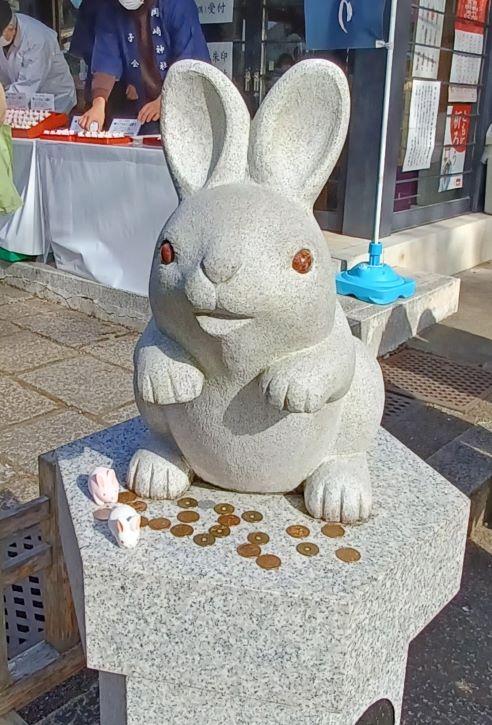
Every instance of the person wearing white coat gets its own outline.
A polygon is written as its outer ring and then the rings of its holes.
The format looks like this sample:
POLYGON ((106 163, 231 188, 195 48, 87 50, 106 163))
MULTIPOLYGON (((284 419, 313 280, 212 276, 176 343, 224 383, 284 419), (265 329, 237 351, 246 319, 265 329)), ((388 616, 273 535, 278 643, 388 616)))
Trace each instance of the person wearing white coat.
POLYGON ((54 110, 61 113, 69 113, 76 104, 76 94, 74 82, 67 62, 64 57, 59 45, 56 33, 45 25, 33 18, 22 14, 14 14, 6 0, 0 0, 0 81, 7 91, 25 94, 28 103, 36 93, 54 94, 54 110))

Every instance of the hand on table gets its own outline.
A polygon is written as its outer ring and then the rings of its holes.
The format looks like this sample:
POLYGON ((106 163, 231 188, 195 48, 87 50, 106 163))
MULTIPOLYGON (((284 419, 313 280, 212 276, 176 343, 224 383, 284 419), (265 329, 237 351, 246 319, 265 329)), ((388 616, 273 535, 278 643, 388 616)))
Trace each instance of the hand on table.
POLYGON ((79 124, 85 131, 90 131, 93 123, 97 123, 97 130, 103 130, 105 119, 105 102, 103 98, 94 99, 92 107, 79 119, 79 124))
POLYGON ((143 106, 138 115, 138 119, 142 124, 152 122, 158 121, 160 119, 161 107, 161 100, 160 95, 158 98, 151 102, 143 106))

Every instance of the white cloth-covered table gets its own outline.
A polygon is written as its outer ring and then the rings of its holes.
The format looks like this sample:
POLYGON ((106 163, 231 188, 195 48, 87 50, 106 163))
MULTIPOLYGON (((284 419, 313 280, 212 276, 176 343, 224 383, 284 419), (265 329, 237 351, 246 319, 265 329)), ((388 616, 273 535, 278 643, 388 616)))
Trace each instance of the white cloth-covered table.
POLYGON ((37 141, 39 177, 44 219, 45 244, 52 248, 58 268, 101 283, 111 287, 147 295, 150 266, 157 238, 164 224, 177 206, 177 198, 162 150, 139 146, 102 146, 46 141, 37 141))
POLYGON ((37 142, 27 139, 13 139, 13 146, 14 161, 13 166, 14 183, 23 200, 23 207, 13 213, 5 215, 0 215, 0 246, 9 251, 32 256, 42 255, 45 251, 43 223, 38 181, 37 164, 37 142))

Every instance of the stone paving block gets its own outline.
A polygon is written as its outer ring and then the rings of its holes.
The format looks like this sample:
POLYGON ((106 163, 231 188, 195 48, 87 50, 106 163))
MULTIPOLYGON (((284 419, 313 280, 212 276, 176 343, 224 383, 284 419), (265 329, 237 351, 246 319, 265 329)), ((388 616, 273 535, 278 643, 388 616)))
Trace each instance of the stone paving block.
POLYGON ((20 328, 15 325, 9 321, 0 319, 0 337, 2 337, 20 332, 20 328))
POLYGON ((123 367, 133 372, 133 355, 136 344, 140 336, 136 334, 130 334, 99 343, 82 347, 80 352, 86 352, 100 359, 123 367))
POLYGON ((139 412, 135 402, 120 408, 101 415, 103 421, 109 426, 113 426, 139 416, 139 412))
POLYGON ((469 497, 471 496, 492 478, 492 423, 481 422, 458 437, 439 450, 426 461, 469 497))
POLYGON ((68 310, 61 307, 56 307, 56 313, 47 315, 43 314, 34 316, 30 318, 20 318, 18 324, 32 331, 48 337, 56 342, 76 348, 104 340, 116 335, 122 335, 127 332, 126 328, 85 316, 80 313, 68 310))
POLYGON ((0 416, 0 430, 13 424, 21 422, 50 411, 54 410, 57 406, 53 401, 44 396, 23 387, 17 382, 9 378, 4 377, 0 377, 0 399, 1 403, 0 416))
POLYGON ((17 322, 23 326, 29 318, 56 314, 60 308, 55 304, 35 298, 15 301, 7 305, 0 305, 0 319, 17 322))
POLYGON ((13 508, 22 503, 25 503, 35 498, 39 495, 39 486, 38 481, 35 477, 25 473, 18 473, 12 466, 0 462, 0 510, 5 510, 13 508))
POLYGON ((74 411, 63 411, 12 427, 0 432, 0 452, 3 458, 7 458, 12 464, 36 476, 38 475, 38 455, 99 430, 101 426, 88 418, 74 411))
POLYGON ((6 284, 0 284, 0 305, 9 304, 16 301, 28 299, 32 297, 31 293, 27 291, 16 288, 6 284))
POLYGON ((21 374, 19 378, 57 398, 69 405, 96 414, 112 410, 132 401, 133 397, 133 376, 130 372, 88 356, 55 363, 34 371, 21 374))
POLYGON ((73 349, 61 346, 45 338, 25 330, 16 333, 4 338, 0 346, 0 370, 14 374, 67 358, 76 354, 73 349))

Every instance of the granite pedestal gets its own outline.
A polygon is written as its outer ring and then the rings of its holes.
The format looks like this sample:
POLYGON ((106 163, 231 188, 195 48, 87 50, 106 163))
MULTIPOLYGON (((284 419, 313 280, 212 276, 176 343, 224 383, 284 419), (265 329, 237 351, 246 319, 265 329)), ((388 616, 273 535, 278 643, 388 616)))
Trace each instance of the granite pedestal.
MULTIPOLYGON (((399 724, 408 645, 459 590, 469 507, 463 494, 382 429, 369 459, 374 488, 374 511, 368 523, 346 528, 343 538, 329 538, 321 533, 322 524, 305 513, 302 495, 253 495, 229 493, 198 483, 187 493, 198 501, 199 522, 193 523, 194 533, 204 532, 218 520, 212 505, 224 502, 232 504, 238 514, 250 510, 262 512, 264 519, 256 524, 242 520, 229 536, 204 549, 189 538, 177 539, 168 531, 143 530, 139 546, 133 550, 118 549, 104 523, 94 522, 86 477, 96 465, 112 465, 123 482, 129 460, 146 432, 139 418, 57 450, 59 472, 58 501, 62 540, 88 666, 100 671, 102 725, 189 725, 270 725, 294 722, 306 725, 354 725, 373 704, 384 699, 393 704, 394 716, 383 725, 399 724), (242 559, 235 550, 253 530, 267 533, 271 539, 262 551, 280 556, 281 568, 269 571, 259 567, 254 559, 242 559), (307 540, 319 546, 319 555, 307 558, 296 551, 299 541, 286 534, 287 526, 300 523, 311 529, 307 540), (335 553, 342 547, 354 548, 362 556, 356 563, 344 563, 335 553)), ((165 516, 175 524, 179 508, 175 502, 148 501, 147 517, 165 516)))

